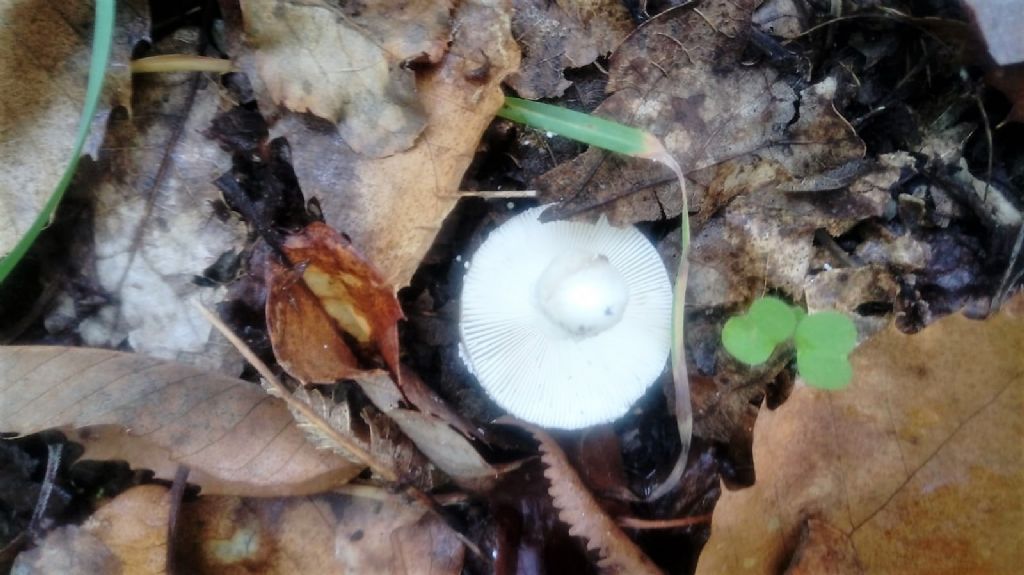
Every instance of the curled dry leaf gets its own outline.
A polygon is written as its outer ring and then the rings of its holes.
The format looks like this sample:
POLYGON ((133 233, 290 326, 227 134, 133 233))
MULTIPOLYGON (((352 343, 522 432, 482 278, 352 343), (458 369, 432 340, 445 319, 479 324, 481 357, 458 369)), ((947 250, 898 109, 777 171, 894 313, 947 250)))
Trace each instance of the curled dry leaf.
POLYGON ((79 573, 84 574, 129 573, 145 575, 156 575, 167 573, 167 534, 170 508, 167 488, 159 485, 144 485, 129 489, 101 507, 80 526, 63 527, 48 534, 39 547, 18 556, 13 573, 79 573))
POLYGON ((520 426, 527 430, 537 439, 545 469, 544 474, 550 483, 549 492, 560 519, 568 525, 570 534, 585 539, 588 549, 599 553, 599 566, 613 573, 644 574, 657 574, 662 572, 603 510, 570 464, 565 454, 554 440, 540 428, 507 417, 507 422, 520 426))
POLYGON ((379 353, 393 374, 399 374, 397 321, 404 317, 393 289, 372 265, 362 258, 340 234, 321 222, 315 222, 285 239, 283 251, 294 266, 288 267, 278 264, 268 265, 266 282, 268 286, 267 311, 268 329, 277 359, 289 373, 304 383, 332 383, 339 379, 353 376, 361 371, 355 354, 349 348, 342 333, 358 345, 362 351, 379 353))
POLYGON ((829 392, 798 386, 781 408, 761 411, 754 429, 754 459, 758 482, 750 489, 723 493, 714 514, 711 537, 700 559, 697 573, 776 573, 786 563, 804 524, 826 526, 842 536, 810 536, 808 546, 820 539, 841 550, 836 538, 851 542, 858 573, 1017 572, 1024 559, 1024 549, 1019 545, 1022 514, 1024 459, 1020 446, 1024 397, 1024 318, 1003 312, 982 322, 959 316, 946 317, 913 336, 900 333, 893 327, 860 346, 851 357, 855 379, 845 391, 829 392))
POLYGON ((135 467, 152 469, 161 478, 171 478, 179 464, 193 469, 188 481, 200 485, 205 492, 267 496, 316 492, 355 477, 363 468, 329 453, 316 451, 294 424, 286 407, 249 382, 206 373, 184 365, 121 352, 53 347, 0 347, 0 432, 26 434, 57 427, 84 445, 86 459, 124 459, 135 467))
MULTIPOLYGON (((704 170, 693 177, 705 188, 714 181, 721 190, 708 196, 698 186, 690 199, 705 218, 734 196, 751 187, 746 181, 755 176, 772 182, 810 175, 833 168, 863 154, 863 146, 851 127, 834 110, 831 100, 836 85, 833 79, 797 92, 769 65, 743 66, 743 50, 747 43, 754 0, 720 1, 670 9, 654 17, 630 36, 613 55, 609 68, 608 96, 595 113, 647 130, 659 139, 685 171, 704 170), (761 162, 775 162, 767 174, 761 162)), ((613 156, 601 150, 593 149, 543 175, 536 183, 544 200, 565 202, 545 216, 555 219, 598 209, 616 223, 651 221, 678 215, 683 207, 675 179, 652 168, 647 161, 613 156)))
MULTIPOLYGON (((353 151, 339 135, 321 130, 294 114, 286 114, 275 126, 276 135, 286 136, 292 148, 295 173, 307 197, 318 197, 329 225, 348 234, 363 254, 381 270, 385 279, 399 289, 406 285, 433 241, 441 223, 457 201, 460 182, 475 153, 480 138, 504 99, 500 84, 507 74, 518 66, 519 52, 510 32, 510 5, 506 0, 470 0, 459 2, 454 11, 449 49, 438 64, 417 72, 416 89, 426 113, 427 125, 410 149, 385 158, 370 159, 353 151)), ((328 46, 310 47, 321 61, 336 58, 337 54, 328 46)))
POLYGON ((624 4, 615 0, 579 0, 552 2, 545 0, 516 0, 512 26, 513 33, 524 50, 524 56, 519 70, 510 76, 507 82, 521 97, 531 100, 561 96, 565 89, 572 85, 563 75, 564 68, 583 68, 609 53, 631 32, 634 27, 624 4))
POLYGON ((427 124, 424 109, 417 96, 415 72, 405 65, 408 61, 424 58, 434 63, 440 57, 449 37, 449 3, 426 0, 411 2, 377 2, 358 8, 318 1, 299 3, 241 0, 241 6, 247 38, 255 51, 242 51, 240 64, 249 74, 260 96, 295 112, 309 112, 338 125, 338 132, 347 146, 359 153, 375 157, 384 157, 410 148, 427 124))
MULTIPOLYGON (((85 0, 41 4, 11 1, 0 3, 0 75, 7 87, 0 96, 0 179, 5 185, 0 194, 0 213, 4 216, 0 228, 0 258, 5 257, 33 223, 57 186, 69 161, 76 137, 85 96, 91 52, 92 23, 95 17, 93 3, 85 0)), ((147 38, 149 31, 148 7, 137 1, 120 2, 107 80, 84 152, 94 158, 111 110, 119 105, 129 105, 131 77, 127 64, 136 43, 147 38)))

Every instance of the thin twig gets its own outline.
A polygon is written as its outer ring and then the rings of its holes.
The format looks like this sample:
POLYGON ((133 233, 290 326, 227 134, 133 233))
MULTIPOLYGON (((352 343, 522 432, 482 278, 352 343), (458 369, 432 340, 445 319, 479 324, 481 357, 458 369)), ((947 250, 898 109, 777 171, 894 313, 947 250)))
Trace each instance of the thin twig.
POLYGON ((27 529, 28 533, 34 538, 41 535, 41 525, 48 507, 57 473, 62 457, 62 445, 58 444, 47 444, 48 454, 47 465, 36 506, 34 510, 27 529))
POLYGON ((169 504, 169 512, 166 541, 166 572, 170 575, 175 575, 179 573, 176 562, 176 535, 184 493, 187 486, 187 479, 191 469, 184 465, 179 465, 170 490, 168 494, 169 504))
POLYGON ((978 91, 974 92, 974 99, 981 115, 986 138, 987 150, 987 169, 986 173, 985 186, 982 197, 983 202, 987 201, 990 184, 992 178, 993 158, 993 137, 988 115, 985 108, 978 91))
POLYGON ((699 524, 710 523, 712 519, 712 514, 698 516, 672 519, 656 520, 650 520, 631 517, 617 517, 616 522, 622 527, 641 530, 670 529, 690 526, 699 524))

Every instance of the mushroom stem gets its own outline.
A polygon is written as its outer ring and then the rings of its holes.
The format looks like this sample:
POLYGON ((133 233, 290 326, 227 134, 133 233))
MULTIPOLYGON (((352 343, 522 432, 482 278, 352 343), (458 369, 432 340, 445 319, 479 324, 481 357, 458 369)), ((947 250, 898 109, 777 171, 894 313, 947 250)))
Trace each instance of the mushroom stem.
POLYGON ((586 250, 574 249, 569 250, 554 258, 539 278, 536 291, 539 306, 547 318, 571 335, 580 338, 590 337, 602 332, 618 323, 621 319, 629 299, 629 288, 621 274, 610 262, 607 256, 596 254, 586 250))

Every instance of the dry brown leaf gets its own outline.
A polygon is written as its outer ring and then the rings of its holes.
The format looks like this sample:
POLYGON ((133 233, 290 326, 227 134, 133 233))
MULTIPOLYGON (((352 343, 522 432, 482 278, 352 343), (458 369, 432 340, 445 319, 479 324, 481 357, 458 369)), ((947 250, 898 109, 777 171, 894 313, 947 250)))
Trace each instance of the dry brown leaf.
POLYGON ((458 574, 462 568, 464 549, 454 533, 434 514, 425 513, 423 509, 382 492, 383 501, 332 494, 301 498, 273 499, 244 499, 229 497, 204 497, 183 506, 180 529, 181 561, 189 573, 232 574, 239 573, 284 574, 305 573, 458 574))
POLYGON ((579 68, 590 64, 614 50, 634 27, 625 5, 615 0, 565 0, 554 2, 546 0, 515 0, 512 31, 524 52, 520 70, 509 77, 507 82, 522 98, 533 99, 558 97, 572 84, 562 75, 565 68, 579 68))
MULTIPOLYGON (((745 66, 741 61, 756 0, 716 1, 664 11, 633 33, 613 55, 609 72, 608 96, 595 113, 647 130, 659 138, 685 171, 707 170, 692 176, 705 187, 715 180, 721 189, 707 203, 699 186, 690 204, 699 207, 705 219, 730 198, 751 187, 750 177, 770 184, 823 172, 863 155, 863 146, 851 127, 835 111, 831 103, 836 80, 827 79, 798 93, 770 66, 745 66)), ((555 219, 597 209, 620 224, 657 220, 679 214, 683 208, 677 183, 666 173, 652 169, 648 161, 618 157, 593 148, 577 158, 548 172, 536 182, 544 200, 566 202, 546 215, 555 219)))
POLYGON ((758 186, 734 199, 701 227, 692 240, 688 302, 697 307, 746 305, 767 288, 781 289, 796 300, 802 299, 807 275, 814 252, 814 232, 821 227, 834 237, 842 234, 864 219, 883 216, 890 202, 890 188, 900 180, 901 159, 890 162, 883 158, 882 162, 848 185, 837 190, 797 193, 781 191, 771 184, 775 173, 770 162, 762 162, 757 170, 771 175, 758 186))
POLYGON ((298 271, 271 260, 267 264, 265 281, 267 287, 266 310, 267 329, 278 364, 289 374, 305 384, 332 383, 342 378, 349 377, 361 371, 358 360, 339 333, 337 324, 328 314, 319 298, 313 294, 302 280, 302 274, 298 271))
POLYGON ((167 535, 170 505, 167 488, 159 485, 144 485, 129 489, 96 511, 81 527, 69 526, 50 532, 37 548, 19 555, 13 573, 66 573, 106 575, 112 573, 127 573, 143 575, 159 575, 167 572, 167 535))
MULTIPOLYGON (((52 328, 75 327, 87 346, 116 348, 126 341, 134 351, 150 356, 174 360, 233 375, 241 372, 241 357, 216 334, 193 306, 196 301, 210 307, 225 296, 224 287, 201 287, 192 280, 228 250, 241 251, 247 230, 238 220, 219 221, 208 204, 221 197, 211 182, 231 166, 231 156, 203 134, 220 108, 220 88, 213 79, 200 78, 194 103, 186 108, 193 84, 189 74, 146 74, 135 82, 133 116, 118 116, 111 122, 100 152, 100 177, 84 183, 94 204, 91 236, 93 258, 84 258, 82 273, 106 292, 108 303, 82 320, 73 286, 67 286, 46 323, 52 328), (172 150, 164 177, 157 181, 160 166, 178 123, 183 122, 181 138, 172 150)), ((158 43, 155 49, 169 53, 193 53, 196 49, 195 30, 192 37, 184 32, 158 43)))
MULTIPOLYGON (((496 478, 498 471, 486 462, 464 435, 457 433, 445 420, 431 412, 415 411, 401 408, 402 394, 392 380, 381 371, 376 374, 367 374, 354 379, 374 405, 397 425, 402 431, 431 462, 461 485, 469 489, 482 490, 490 485, 490 480, 496 478)), ((419 381, 416 375, 404 367, 402 372, 408 377, 403 381, 419 381)), ((432 406, 443 406, 442 412, 450 409, 444 404, 439 403, 432 406)))
POLYGON ((1013 573, 1024 561, 1020 537, 1024 522, 1024 454, 1019 443, 1024 431, 1024 319, 1001 313, 983 322, 959 316, 948 316, 915 335, 905 335, 892 328, 862 345, 852 356, 854 380, 846 390, 832 393, 801 386, 775 411, 762 410, 755 427, 753 449, 758 482, 750 489, 723 493, 714 514, 712 534, 701 558, 697 573, 776 573, 786 564, 803 524, 816 518, 848 539, 865 573, 1013 573))
POLYGON ((598 565, 611 573, 638 574, 656 574, 662 572, 602 509, 569 462, 565 454, 554 440, 540 428, 510 418, 508 422, 526 428, 538 441, 542 460, 545 466, 544 474, 550 483, 549 493, 558 512, 559 519, 568 525, 570 534, 584 539, 588 549, 599 554, 598 565))
MULTIPOLYGON (((411 483, 425 490, 433 488, 439 481, 435 469, 391 420, 370 408, 359 411, 344 398, 339 401, 329 400, 316 389, 300 388, 291 395, 295 400, 312 408, 315 419, 288 405, 298 426, 317 448, 333 452, 356 464, 369 463, 366 458, 371 458, 374 462, 369 466, 379 473, 385 481, 411 483), (335 439, 334 433, 340 434, 353 443, 348 448, 335 439), (355 454, 359 450, 368 455, 355 454)), ((384 371, 374 371, 361 375, 362 379, 391 384, 389 376, 384 371)), ((280 397, 277 388, 264 382, 264 387, 271 396, 280 397)))
POLYGON ((247 39, 254 48, 254 52, 243 51, 239 60, 262 98, 296 112, 308 112, 337 124, 337 132, 352 151, 374 157, 384 157, 410 148, 426 125, 425 113, 418 99, 415 74, 405 63, 421 57, 435 63, 443 51, 449 36, 449 3, 426 0, 411 2, 390 1, 370 3, 368 7, 339 6, 323 1, 297 3, 242 0, 241 5, 247 39))
MULTIPOLYGON (((44 3, 4 0, 0 5, 0 78, 4 78, 4 88, 0 95, 0 181, 5 183, 0 195, 0 257, 4 257, 28 230, 53 192, 68 163, 78 129, 86 89, 91 51, 91 31, 95 16, 92 2, 81 0, 53 3, 44 3)), ((110 69, 101 100, 84 153, 94 157, 111 109, 129 103, 130 74, 127 63, 137 42, 147 38, 149 31, 148 8, 144 3, 130 1, 119 4, 110 69)))
POLYGON ((0 432, 26 434, 50 428, 60 428, 85 445, 85 459, 124 459, 135 467, 153 469, 159 477, 172 478, 178 465, 188 465, 192 470, 189 480, 210 493, 257 495, 285 495, 315 492, 350 479, 363 469, 332 454, 318 451, 306 441, 285 406, 249 382, 202 372, 184 365, 131 354, 101 350, 49 347, 0 347, 0 432))
MULTIPOLYGON (((351 237, 354 245, 383 272, 385 280, 399 289, 407 284, 433 240, 438 228, 457 200, 458 187, 483 132, 502 103, 501 80, 518 66, 519 52, 509 30, 509 5, 505 0, 475 0, 460 2, 455 10, 451 46, 439 64, 418 73, 416 88, 427 115, 427 126, 411 149, 386 158, 368 159, 351 150, 340 136, 314 128, 294 113, 285 115, 275 126, 275 135, 285 135, 291 144, 296 175, 307 197, 318 196, 329 225, 351 237)), ((334 57, 332 52, 320 57, 334 57)))
POLYGON ((315 222, 302 230, 285 238, 283 249, 295 269, 275 264, 268 266, 266 282, 268 286, 267 311, 268 329, 277 359, 290 374, 305 383, 330 383, 359 373, 358 361, 340 334, 346 334, 364 351, 379 354, 395 377, 399 375, 397 322, 404 317, 393 288, 385 282, 374 266, 362 258, 340 234, 321 222, 315 222))

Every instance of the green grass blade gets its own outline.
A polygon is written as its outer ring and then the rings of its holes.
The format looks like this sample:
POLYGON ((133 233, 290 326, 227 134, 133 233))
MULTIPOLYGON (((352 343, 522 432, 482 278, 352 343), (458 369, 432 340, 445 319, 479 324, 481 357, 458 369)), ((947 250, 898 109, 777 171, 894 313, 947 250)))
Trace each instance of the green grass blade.
POLYGON ((648 157, 662 149, 660 143, 648 132, 595 116, 543 103, 511 97, 506 97, 504 105, 496 114, 502 117, 538 129, 554 133, 590 145, 610 151, 637 157, 648 157))
POLYGON ((9 254, 0 261, 0 283, 2 283, 25 254, 48 223, 72 179, 80 158, 82 149, 89 132, 92 119, 96 112, 111 51, 115 16, 115 0, 96 0, 94 33, 88 83, 77 135, 70 159, 60 181, 31 227, 9 254))

